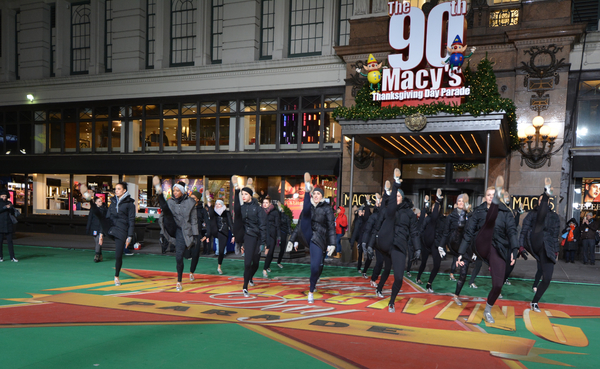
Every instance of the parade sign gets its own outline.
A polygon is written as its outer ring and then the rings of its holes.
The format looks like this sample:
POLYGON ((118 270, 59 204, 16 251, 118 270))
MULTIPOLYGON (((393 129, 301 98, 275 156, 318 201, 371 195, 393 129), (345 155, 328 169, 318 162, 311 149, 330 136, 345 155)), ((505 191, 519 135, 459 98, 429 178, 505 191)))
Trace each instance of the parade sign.
POLYGON ((464 86, 464 79, 461 67, 465 59, 471 56, 475 50, 474 46, 470 49, 471 53, 465 56, 467 46, 463 42, 465 36, 467 5, 466 1, 453 1, 436 5, 430 12, 427 18, 421 9, 410 6, 409 2, 396 1, 388 3, 388 13, 390 17, 389 30, 389 45, 399 53, 388 55, 389 68, 384 67, 381 71, 380 89, 374 89, 371 78, 372 96, 373 101, 381 101, 383 106, 399 106, 406 105, 413 106, 437 102, 459 105, 463 97, 470 94, 470 88, 464 86))

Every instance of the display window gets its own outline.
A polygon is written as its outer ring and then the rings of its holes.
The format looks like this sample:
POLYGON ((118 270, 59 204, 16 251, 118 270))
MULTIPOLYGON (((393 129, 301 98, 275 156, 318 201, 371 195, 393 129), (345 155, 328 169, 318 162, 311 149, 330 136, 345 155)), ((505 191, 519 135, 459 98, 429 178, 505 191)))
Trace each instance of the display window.
MULTIPOLYGON (((292 212, 294 219, 298 219, 302 210, 305 193, 305 189, 303 176, 287 176, 285 179, 284 189, 285 187, 284 203, 292 212)), ((325 201, 334 206, 335 204, 337 193, 337 176, 311 176, 313 185, 317 185, 323 188, 325 193, 324 195, 325 201)))

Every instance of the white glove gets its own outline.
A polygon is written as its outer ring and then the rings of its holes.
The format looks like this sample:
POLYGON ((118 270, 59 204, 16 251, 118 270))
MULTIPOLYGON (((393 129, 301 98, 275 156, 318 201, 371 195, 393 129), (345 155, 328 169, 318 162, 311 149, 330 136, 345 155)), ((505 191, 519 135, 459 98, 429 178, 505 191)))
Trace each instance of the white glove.
POLYGON ((475 253, 472 255, 472 260, 475 261, 477 260, 477 257, 475 253))
POLYGON ((442 246, 438 247, 438 251, 439 251, 441 257, 444 258, 446 255, 446 253, 442 247, 440 247, 442 246))
POLYGON ((93 196, 89 193, 91 192, 85 191, 87 192, 84 192, 82 196, 83 196, 83 197, 86 201, 90 201, 92 197, 93 196))
POLYGON ((286 252, 291 252, 293 248, 293 243, 291 242, 289 242, 287 243, 286 252))
POLYGON ((336 246, 332 245, 331 245, 327 247, 327 255, 330 256, 331 256, 336 249, 336 246))
POLYGON ((159 185, 155 185, 155 190, 157 195, 163 194, 162 193, 162 188, 160 184, 159 185))

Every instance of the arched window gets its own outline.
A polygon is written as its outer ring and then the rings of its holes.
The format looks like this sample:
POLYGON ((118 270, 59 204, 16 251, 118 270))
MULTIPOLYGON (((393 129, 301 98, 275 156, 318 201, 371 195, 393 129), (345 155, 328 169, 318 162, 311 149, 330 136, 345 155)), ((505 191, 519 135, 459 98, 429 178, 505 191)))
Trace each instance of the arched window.
POLYGON ((71 74, 86 74, 89 72, 90 56, 90 24, 91 8, 89 2, 85 3, 77 3, 72 5, 71 20, 71 74))
POLYGON ((171 51, 170 66, 189 66, 194 65, 195 20, 195 10, 193 0, 171 0, 171 51))

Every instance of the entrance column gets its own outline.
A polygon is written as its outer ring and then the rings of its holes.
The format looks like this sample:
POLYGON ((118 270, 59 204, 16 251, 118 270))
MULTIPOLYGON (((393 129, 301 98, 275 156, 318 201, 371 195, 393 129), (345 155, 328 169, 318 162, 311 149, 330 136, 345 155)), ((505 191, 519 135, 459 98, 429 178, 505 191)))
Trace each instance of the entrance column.
POLYGON ((485 194, 486 190, 487 191, 489 179, 489 172, 490 152, 490 132, 487 133, 486 143, 486 147, 485 176, 484 188, 483 193, 485 194))
POLYGON ((350 164, 351 165, 350 172, 349 191, 349 195, 348 212, 350 216, 349 218, 350 220, 349 224, 348 229, 351 229, 351 222, 353 221, 352 216, 352 214, 350 210, 352 209, 353 189, 354 166, 354 162, 355 158, 354 159, 355 138, 356 137, 352 136, 351 141, 351 148, 350 153, 351 157, 350 164))

